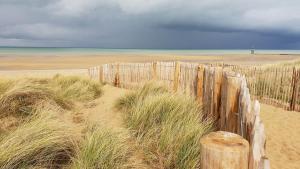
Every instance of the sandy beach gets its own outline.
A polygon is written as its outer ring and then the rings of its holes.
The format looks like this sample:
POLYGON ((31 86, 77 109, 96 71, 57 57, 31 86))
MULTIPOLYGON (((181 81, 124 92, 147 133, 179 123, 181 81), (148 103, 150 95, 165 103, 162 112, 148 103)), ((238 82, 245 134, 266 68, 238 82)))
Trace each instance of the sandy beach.
POLYGON ((48 69, 79 69, 86 68, 97 65, 106 63, 119 62, 139 62, 162 61, 171 61, 175 60, 204 63, 221 62, 232 64, 241 64, 245 65, 277 63, 287 61, 291 61, 300 59, 300 55, 269 55, 265 54, 261 55, 239 54, 213 55, 206 56, 202 55, 189 55, 167 54, 150 53, 118 54, 97 54, 93 55, 83 54, 65 54, 67 55, 59 54, 37 54, 32 55, 20 54, 10 54, 0 53, 0 70, 13 70, 48 69))
POLYGON ((267 137, 267 156, 269 157, 271 166, 272 169, 299 169, 300 163, 300 113, 298 112, 288 111, 268 105, 262 104, 261 107, 261 117, 265 126, 266 133, 267 137))

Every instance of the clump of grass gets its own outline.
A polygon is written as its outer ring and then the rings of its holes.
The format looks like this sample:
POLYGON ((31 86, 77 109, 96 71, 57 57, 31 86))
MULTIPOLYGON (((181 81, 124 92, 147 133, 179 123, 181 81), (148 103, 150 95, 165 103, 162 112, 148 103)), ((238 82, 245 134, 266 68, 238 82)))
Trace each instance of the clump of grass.
POLYGON ((148 96, 153 95, 165 93, 169 92, 168 91, 167 87, 161 84, 153 82, 149 82, 142 86, 139 90, 131 92, 124 96, 118 99, 115 105, 116 108, 120 109, 127 110, 133 107, 137 102, 142 100, 148 96))
POLYGON ((61 121, 48 115, 53 113, 51 109, 45 109, 41 112, 38 112, 36 116, 29 122, 24 124, 14 131, 11 132, 0 140, 0 169, 10 169, 27 168, 32 166, 36 166, 50 168, 58 168, 70 162, 70 158, 74 153, 75 148, 76 144, 76 137, 73 131, 66 125, 61 121))
POLYGON ((8 90, 10 89, 13 84, 13 81, 11 80, 4 79, 0 79, 0 96, 8 90))
POLYGON ((0 118, 8 115, 12 115, 24 117, 30 115, 38 105, 42 102, 50 103, 61 107, 69 110, 74 106, 73 101, 90 101, 99 97, 102 93, 102 86, 101 84, 91 80, 79 77, 73 76, 62 76, 58 75, 54 77, 46 79, 47 78, 41 79, 35 78, 27 79, 21 79, 13 81, 11 80, 4 80, 0 81, 0 118))
POLYGON ((111 131, 102 127, 92 127, 87 133, 77 152, 76 156, 73 160, 73 164, 72 168, 77 169, 119 169, 128 168, 128 159, 129 149, 126 143, 126 137, 122 134, 111 131))
POLYGON ((35 108, 43 102, 49 102, 49 103, 58 105, 65 109, 70 109, 72 105, 72 103, 64 98, 63 98, 58 95, 56 95, 54 91, 47 87, 46 87, 39 85, 28 83, 17 83, 16 85, 9 90, 5 92, 1 97, 0 95, 0 117, 4 117, 10 115, 25 117, 29 115, 33 112, 35 108))
MULTIPOLYGON (((131 102, 131 104, 127 104, 130 108, 126 108, 125 122, 137 138, 142 146, 148 162, 157 168, 178 169, 190 169, 199 167, 200 153, 200 138, 205 134, 212 130, 212 123, 209 119, 205 120, 202 120, 202 111, 199 105, 194 100, 187 96, 165 92, 148 92, 135 100, 127 100, 127 102, 131 102)), ((142 93, 142 91, 140 90, 135 93, 142 93)), ((122 107, 122 105, 118 104, 117 105, 122 107)))
POLYGON ((63 98, 66 98, 71 100, 80 101, 89 101, 97 98, 101 96, 102 92, 102 85, 98 82, 80 77, 76 76, 66 76, 56 75, 52 80, 51 82, 53 87, 55 88, 58 93, 60 93, 63 98))

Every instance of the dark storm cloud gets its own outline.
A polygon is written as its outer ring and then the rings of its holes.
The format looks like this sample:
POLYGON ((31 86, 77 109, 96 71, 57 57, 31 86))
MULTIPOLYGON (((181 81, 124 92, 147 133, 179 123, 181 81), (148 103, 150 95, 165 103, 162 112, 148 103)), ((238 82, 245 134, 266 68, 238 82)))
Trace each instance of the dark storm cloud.
POLYGON ((144 0, 25 0, 0 0, 0 45, 5 46, 70 46, 93 47, 126 48, 248 48, 254 46, 258 48, 300 48, 300 2, 293 0, 255 0, 251 1, 235 0, 188 0, 154 0, 150 1, 144 0))

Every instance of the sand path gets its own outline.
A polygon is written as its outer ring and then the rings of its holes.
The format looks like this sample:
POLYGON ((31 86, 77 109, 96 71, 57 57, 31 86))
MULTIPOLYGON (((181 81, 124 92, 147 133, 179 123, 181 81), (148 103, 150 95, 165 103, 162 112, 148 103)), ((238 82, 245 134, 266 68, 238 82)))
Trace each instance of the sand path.
POLYGON ((113 87, 114 86, 105 85, 103 88, 103 95, 98 99, 93 102, 86 105, 78 113, 79 116, 85 116, 86 121, 93 124, 94 123, 102 125, 112 130, 117 132, 121 132, 129 136, 128 142, 130 149, 131 147, 132 155, 130 158, 130 163, 134 165, 134 168, 142 169, 146 169, 150 168, 145 163, 143 160, 143 153, 141 149, 134 138, 132 138, 129 131, 124 124, 121 112, 114 108, 115 103, 118 98, 126 94, 129 90, 113 87))
POLYGON ((271 166, 272 169, 300 169, 300 112, 285 111, 285 110, 271 106, 262 104, 261 107, 261 117, 265 126, 267 138, 267 156, 269 157, 271 166))

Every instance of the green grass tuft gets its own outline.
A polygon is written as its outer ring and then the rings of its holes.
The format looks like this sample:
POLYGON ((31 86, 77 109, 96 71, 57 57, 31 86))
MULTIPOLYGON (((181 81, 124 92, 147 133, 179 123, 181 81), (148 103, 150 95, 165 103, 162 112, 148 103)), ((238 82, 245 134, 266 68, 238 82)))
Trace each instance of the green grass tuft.
POLYGON ((115 105, 115 107, 119 109, 119 110, 124 109, 122 110, 127 110, 133 107, 137 102, 142 100, 148 96, 151 95, 166 93, 168 92, 168 90, 166 86, 153 82, 149 82, 151 83, 147 83, 140 88, 139 90, 131 92, 124 96, 118 99, 115 105))
POLYGON ((101 96, 102 92, 102 85, 98 82, 80 77, 76 76, 64 76, 56 75, 51 82, 56 91, 61 94, 62 97, 68 99, 78 101, 90 101, 95 99, 101 96))
POLYGON ((90 129, 85 137, 78 150, 77 155, 73 160, 73 166, 70 168, 79 169, 119 169, 128 168, 128 159, 129 149, 126 143, 127 138, 123 135, 109 130, 102 127, 95 127, 90 129))
POLYGON ((125 121, 127 125, 133 132, 139 141, 143 148, 148 162, 157 168, 178 169, 190 169, 199 167, 200 153, 200 138, 204 135, 212 130, 212 122, 209 120, 202 120, 202 110, 196 102, 188 96, 176 94, 172 94, 165 91, 162 92, 157 90, 145 90, 148 92, 143 92, 143 88, 135 92, 136 99, 132 100, 131 97, 126 96, 122 98, 122 102, 131 103, 129 104, 120 104, 120 99, 117 104, 122 110, 122 106, 130 106, 124 109, 125 115, 125 121))

